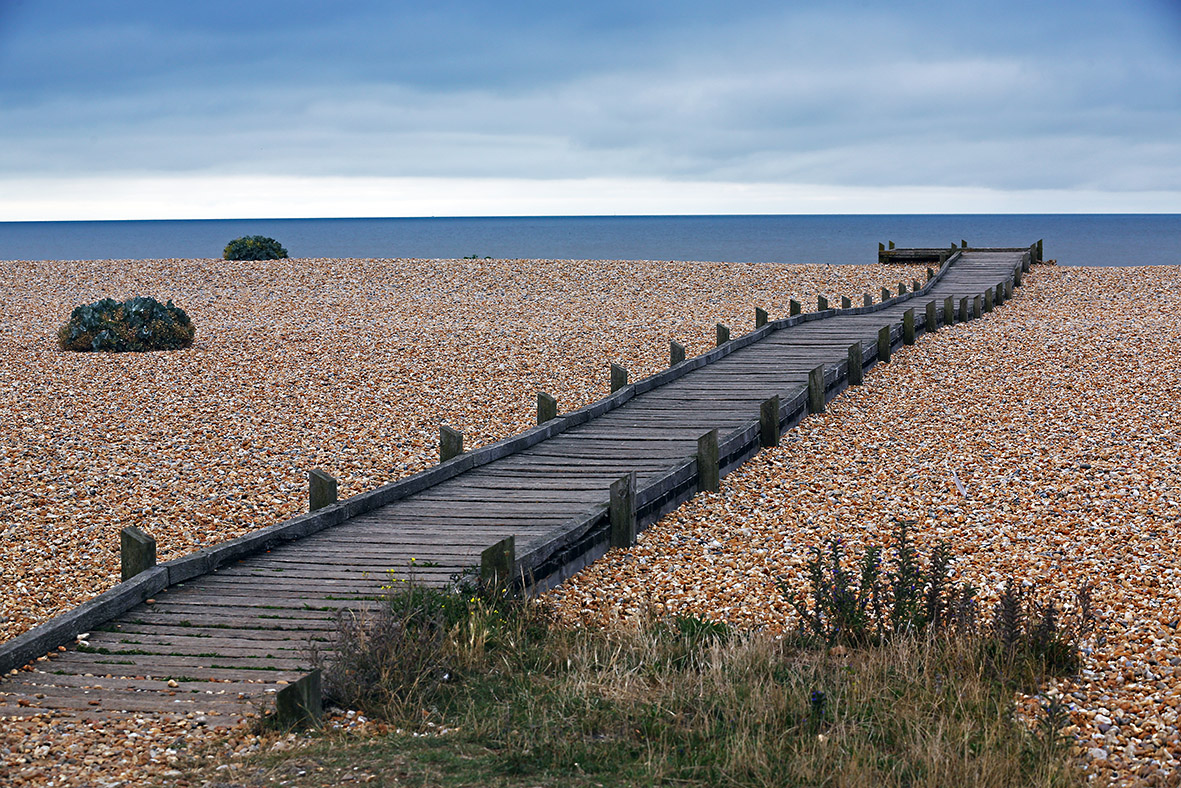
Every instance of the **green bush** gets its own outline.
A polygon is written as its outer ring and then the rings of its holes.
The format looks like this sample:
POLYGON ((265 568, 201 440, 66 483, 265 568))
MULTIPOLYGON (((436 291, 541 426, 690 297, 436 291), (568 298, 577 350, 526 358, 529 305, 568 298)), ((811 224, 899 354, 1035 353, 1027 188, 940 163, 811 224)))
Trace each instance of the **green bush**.
POLYGON ((258 260, 281 259, 288 257, 288 251, 275 239, 258 235, 241 237, 231 241, 224 249, 224 260, 258 260))
POLYGON ((191 347, 195 333, 195 328, 186 313, 171 303, 161 304, 151 297, 135 297, 123 302, 108 298, 75 308, 68 321, 58 332, 59 345, 63 350, 124 352, 130 351, 172 350, 191 347))

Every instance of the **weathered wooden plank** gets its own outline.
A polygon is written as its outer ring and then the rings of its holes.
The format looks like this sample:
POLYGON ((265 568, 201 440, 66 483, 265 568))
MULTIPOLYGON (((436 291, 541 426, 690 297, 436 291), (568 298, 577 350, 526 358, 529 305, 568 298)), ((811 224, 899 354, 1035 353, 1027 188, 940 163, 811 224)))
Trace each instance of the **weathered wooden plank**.
MULTIPOLYGON (((842 308, 769 322, 751 334, 733 338, 719 325, 716 349, 648 379, 630 384, 622 367, 613 371, 613 397, 562 416, 551 398, 539 398, 538 418, 546 424, 516 438, 452 457, 438 473, 422 473, 378 504, 372 495, 328 504, 299 542, 281 546, 256 539, 253 557, 243 550, 186 570, 157 568, 175 584, 91 636, 92 646, 127 653, 103 655, 69 651, 40 665, 53 669, 160 676, 178 672, 196 677, 263 676, 274 682, 274 667, 305 666, 296 657, 301 642, 331 637, 340 610, 376 608, 389 585, 399 578, 440 585, 474 565, 490 544, 511 535, 534 569, 560 552, 560 563, 547 569, 556 577, 598 554, 593 528, 602 528, 611 483, 627 473, 639 526, 690 495, 700 482, 699 435, 717 429, 720 473, 774 439, 764 402, 778 395, 774 416, 791 425, 803 416, 803 385, 812 377, 813 411, 858 377, 849 364, 870 367, 923 328, 934 332, 941 318, 952 323, 955 304, 992 307, 1005 303, 1028 249, 999 253, 939 249, 940 271, 926 285, 900 288, 906 296, 883 293, 884 304, 855 308, 844 298, 842 308)), ((127 694, 146 710, 183 693, 155 696, 153 687, 118 684, 145 678, 110 680, 92 690, 66 682, 42 699, 88 715, 95 708, 82 693, 100 691, 103 708, 127 694)), ((38 686, 25 671, 19 686, 38 686)), ((234 710, 238 692, 223 707, 234 710)))

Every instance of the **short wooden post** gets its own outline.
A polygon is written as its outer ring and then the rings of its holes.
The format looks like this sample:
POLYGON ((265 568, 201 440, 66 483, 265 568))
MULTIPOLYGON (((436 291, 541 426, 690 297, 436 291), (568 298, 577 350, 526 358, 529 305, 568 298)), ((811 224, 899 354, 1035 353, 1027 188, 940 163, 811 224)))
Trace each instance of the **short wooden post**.
POLYGON ((999 282, 994 289, 994 306, 997 307, 1003 305, 1005 298, 1005 287, 1004 282, 999 282))
POLYGON ((456 430, 445 425, 440 425, 440 462, 445 462, 463 453, 463 433, 456 430))
POLYGON ((1020 287, 1022 284, 1024 269, 1024 264, 1015 269, 1013 278, 1015 286, 1020 287))
POLYGON ((628 371, 621 366, 613 362, 610 366, 610 391, 613 393, 625 387, 628 383, 628 371))
POLYGON ((850 309, 852 306, 852 302, 850 298, 846 296, 841 296, 841 309, 850 309))
POLYGON ((927 280, 929 281, 935 278, 935 273, 936 273, 934 269, 930 267, 926 269, 927 276, 927 280))
POLYGON ((848 351, 847 381, 849 385, 860 385, 863 381, 863 376, 862 343, 858 341, 849 346, 848 351))
POLYGON ((720 346, 730 341, 730 331, 729 327, 721 323, 716 323, 716 345, 720 346))
POLYGON ((933 333, 937 332, 939 325, 937 313, 938 305, 937 301, 933 300, 927 303, 925 310, 925 329, 926 333, 933 333))
POLYGON ((955 318, 955 310, 954 297, 949 296, 944 299, 944 325, 949 326, 953 325, 955 318))
POLYGON ((802 304, 798 301, 794 299, 789 299, 789 316, 794 316, 802 314, 802 304))
POLYGON ((121 578, 125 581, 156 566, 157 559, 156 548, 156 540, 149 534, 137 526, 126 526, 120 533, 121 573, 121 578))
POLYGON ((1013 291, 1014 283, 1013 278, 1005 281, 1005 301, 1010 300, 1013 296, 1013 291))
POLYGON ((912 292, 918 293, 921 290, 922 286, 917 280, 912 280, 912 292))
POLYGON ((901 282, 898 285, 898 296, 905 295, 907 292, 906 285, 901 282))
POLYGON ((698 492, 717 492, 720 488, 720 477, 718 437, 716 429, 708 432, 699 437, 697 445, 698 486, 698 492))
POLYGON ((915 328, 915 316, 914 309, 912 308, 905 311, 902 316, 903 338, 904 345, 914 345, 916 341, 915 328))
POLYGON ((675 341, 670 340, 670 367, 675 366, 685 361, 686 357, 686 350, 683 345, 675 341))
POLYGON ((973 299, 973 317, 977 319, 983 316, 983 295, 976 295, 973 299))
POLYGON ((987 313, 992 311, 994 307, 994 296, 992 288, 988 288, 983 294, 984 302, 983 311, 987 313))
POLYGON ((959 304, 958 319, 961 323, 968 322, 971 318, 971 314, 970 299, 967 297, 961 297, 959 304))
POLYGON ((893 251, 896 247, 895 246, 895 242, 892 241, 888 241, 888 248, 893 251))
POLYGON ((756 307, 755 312, 755 329, 760 328, 769 322, 769 317, 767 312, 760 307, 756 307))
POLYGON ((336 503, 338 499, 338 482, 334 477, 318 469, 308 471, 309 487, 309 513, 336 503))
POLYGON ((867 307, 872 306, 873 303, 871 294, 865 293, 867 294, 863 294, 863 306, 867 307))
POLYGON ((808 385, 808 413, 824 413, 826 402, 825 367, 821 365, 814 368, 809 372, 808 385))
POLYGON ((817 301, 818 307, 818 311, 826 311, 829 307, 828 299, 824 295, 819 295, 817 301))
POLYGON ((765 448, 779 445, 781 436, 780 411, 780 397, 776 395, 761 403, 760 414, 760 445, 765 448))
POLYGON ((556 399, 544 392, 538 392, 537 397, 537 424, 542 424, 557 417, 558 413, 558 407, 556 399))
POLYGON ((484 588, 495 593, 507 590, 509 584, 514 580, 515 566, 515 537, 510 535, 492 545, 481 552, 480 565, 480 581, 484 588))
POLYGON ((881 300, 884 302, 890 299, 892 296, 891 292, 887 288, 883 287, 881 289, 881 300))
POLYGON ((891 331, 889 326, 885 326, 879 329, 877 345, 877 357, 879 362, 890 363, 892 347, 891 331))
POLYGON ((1036 262, 1040 263, 1044 262, 1043 249, 1043 239, 1039 239, 1036 243, 1036 262))
POLYGON ((610 543, 612 547, 625 548, 631 547, 636 542, 636 522, 635 499, 636 475, 633 470, 610 485, 609 517, 610 525, 610 543))
POLYGON ((963 249, 967 249, 967 244, 966 240, 961 239, 961 248, 963 249))
POLYGON ((292 728, 308 724, 314 725, 319 721, 322 715, 321 671, 316 669, 281 688, 275 695, 275 715, 277 723, 284 728, 292 728))

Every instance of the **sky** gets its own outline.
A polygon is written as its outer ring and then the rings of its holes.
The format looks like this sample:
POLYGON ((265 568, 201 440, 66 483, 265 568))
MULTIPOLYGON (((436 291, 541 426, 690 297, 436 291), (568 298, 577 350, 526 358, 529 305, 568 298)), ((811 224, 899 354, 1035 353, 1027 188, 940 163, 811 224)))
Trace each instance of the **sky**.
POLYGON ((0 0, 0 220, 524 215, 885 213, 1181 213, 1181 0, 1089 0, 957 2, 618 0, 251 1, 0 0))

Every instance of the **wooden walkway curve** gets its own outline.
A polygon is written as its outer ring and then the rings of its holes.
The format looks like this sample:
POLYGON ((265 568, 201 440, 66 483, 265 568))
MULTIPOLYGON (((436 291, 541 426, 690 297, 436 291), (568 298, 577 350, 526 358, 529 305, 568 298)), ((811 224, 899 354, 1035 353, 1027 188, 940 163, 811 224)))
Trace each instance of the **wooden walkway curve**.
POLYGON ((438 585, 480 563, 482 552, 505 537, 514 537, 513 572, 548 588, 604 553, 612 540, 608 489, 620 478, 635 471, 633 513, 640 529, 693 495, 699 484, 698 438, 716 429, 719 473, 725 474, 753 455, 767 439, 759 416, 765 402, 778 395, 775 430, 791 428, 808 412, 809 378, 816 408, 817 370, 822 369, 824 401, 833 397, 892 350, 945 323, 976 316, 1009 296, 1039 252, 1032 249, 961 250, 918 292, 855 308, 806 314, 774 322, 655 377, 628 386, 596 405, 554 420, 522 436, 443 464, 435 470, 226 545, 155 568, 83 607, 0 646, 0 718, 53 708, 84 716, 135 713, 185 715, 224 725, 272 703, 273 696, 307 674, 309 641, 328 642, 337 610, 374 605, 393 575, 438 585))

